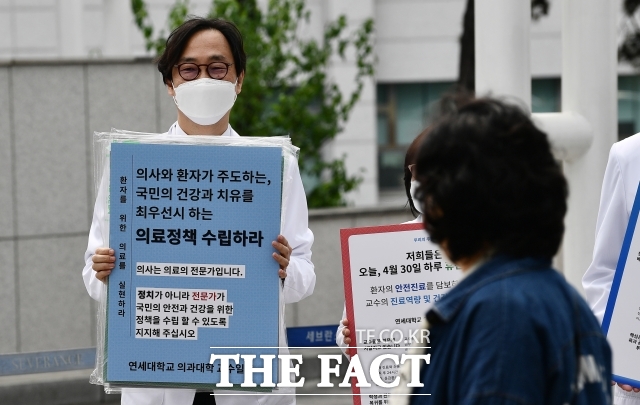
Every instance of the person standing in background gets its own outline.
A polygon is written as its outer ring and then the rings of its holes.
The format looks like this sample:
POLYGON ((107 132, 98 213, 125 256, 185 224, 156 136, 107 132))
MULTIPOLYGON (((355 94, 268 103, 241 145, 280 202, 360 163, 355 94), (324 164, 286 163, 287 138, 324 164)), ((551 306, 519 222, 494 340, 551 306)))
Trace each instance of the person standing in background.
MULTIPOLYGON (((614 144, 611 148, 603 180, 592 262, 583 277, 582 283, 586 294, 586 298, 598 320, 602 322, 624 238, 640 180, 640 135, 635 135, 614 144)), ((640 389, 624 384, 618 384, 615 389, 614 404, 619 405, 640 405, 640 389)))
POLYGON ((595 317, 584 300, 550 264, 562 240, 568 190, 560 165, 553 157, 548 139, 521 109, 498 100, 485 98, 472 101, 440 120, 431 130, 418 155, 416 179, 420 184, 415 195, 423 209, 423 220, 427 233, 447 257, 463 271, 463 278, 449 293, 433 305, 426 315, 429 330, 431 363, 422 367, 420 382, 424 385, 407 398, 413 404, 552 404, 611 404, 611 351, 595 317))
MULTIPOLYGON (((420 146, 427 136, 430 128, 426 128, 412 141, 407 150, 404 162, 404 171, 403 182, 408 205, 412 214, 415 218, 411 220, 402 224, 419 223, 422 221, 421 213, 412 196, 417 186, 414 176, 415 166, 417 156, 420 146)), ((338 327, 336 334, 336 343, 341 349, 346 356, 346 350, 351 342, 349 324, 346 313, 346 306, 343 310, 342 319, 338 327)))

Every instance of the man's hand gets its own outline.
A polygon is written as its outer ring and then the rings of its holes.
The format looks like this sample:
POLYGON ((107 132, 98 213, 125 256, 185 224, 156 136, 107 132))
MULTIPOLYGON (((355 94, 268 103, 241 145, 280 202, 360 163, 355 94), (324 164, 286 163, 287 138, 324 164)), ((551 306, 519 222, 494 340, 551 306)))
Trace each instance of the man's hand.
POLYGON ((351 343, 349 324, 348 318, 347 320, 346 318, 342 320, 342 324, 345 328, 342 331, 342 333, 344 337, 344 343, 348 345, 351 343))
POLYGON ((107 248, 97 248, 95 253, 92 257, 93 264, 92 269, 96 272, 95 277, 104 283, 106 283, 106 278, 111 274, 111 270, 115 267, 115 253, 113 249, 107 248))
MULTIPOLYGON (((633 387, 630 385, 625 384, 617 383, 618 386, 623 390, 627 392, 632 392, 632 391, 637 393, 640 392, 640 388, 633 387)), ((616 384, 613 380, 610 384, 615 385, 616 384)))
POLYGON ((289 245, 287 239, 282 235, 278 235, 277 240, 272 242, 272 246, 278 251, 273 253, 274 260, 280 264, 279 277, 284 280, 287 276, 286 270, 289 264, 290 259, 292 251, 292 249, 289 245))

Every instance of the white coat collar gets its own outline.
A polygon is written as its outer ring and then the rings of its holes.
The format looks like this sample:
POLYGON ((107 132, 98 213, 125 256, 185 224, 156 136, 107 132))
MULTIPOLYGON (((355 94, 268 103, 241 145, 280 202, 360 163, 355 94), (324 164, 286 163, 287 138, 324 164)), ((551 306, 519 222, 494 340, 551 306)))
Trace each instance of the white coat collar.
MULTIPOLYGON (((172 135, 189 135, 184 132, 184 131, 179 125, 177 121, 169 128, 167 134, 172 135)), ((219 136, 230 136, 235 137, 240 135, 229 125, 225 132, 221 135, 219 136)))

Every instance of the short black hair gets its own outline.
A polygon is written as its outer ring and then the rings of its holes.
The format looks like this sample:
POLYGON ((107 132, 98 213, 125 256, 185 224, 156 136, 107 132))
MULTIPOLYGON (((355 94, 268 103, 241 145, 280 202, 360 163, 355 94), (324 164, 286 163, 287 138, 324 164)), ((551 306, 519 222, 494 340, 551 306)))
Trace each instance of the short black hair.
POLYGON ((417 161, 417 180, 422 184, 416 194, 425 207, 423 215, 425 227, 433 241, 440 244, 445 242, 452 261, 473 256, 486 250, 515 257, 539 257, 550 258, 557 253, 564 231, 564 218, 567 208, 568 187, 559 163, 553 157, 547 135, 536 127, 528 115, 520 108, 495 99, 485 98, 471 101, 435 124, 421 147, 417 161))
POLYGON ((234 60, 235 71, 238 76, 245 71, 246 65, 246 55, 244 49, 242 36, 236 25, 229 21, 218 18, 214 18, 192 17, 177 28, 167 38, 165 50, 157 59, 157 67, 163 78, 165 84, 170 83, 172 79, 172 69, 178 62, 183 53, 186 46, 191 37, 198 32, 209 29, 217 30, 224 36, 229 44, 234 60))
MULTIPOLYGON (((459 108, 473 99, 470 93, 465 90, 453 90, 445 93, 436 104, 431 107, 430 121, 436 121, 440 118, 458 110, 459 108)), ((408 205, 413 216, 417 218, 420 212, 415 206, 410 191, 412 176, 407 166, 416 163, 421 145, 432 127, 428 126, 414 139, 408 148, 405 156, 404 167, 404 175, 403 180, 405 188, 405 193, 408 199, 408 205)))

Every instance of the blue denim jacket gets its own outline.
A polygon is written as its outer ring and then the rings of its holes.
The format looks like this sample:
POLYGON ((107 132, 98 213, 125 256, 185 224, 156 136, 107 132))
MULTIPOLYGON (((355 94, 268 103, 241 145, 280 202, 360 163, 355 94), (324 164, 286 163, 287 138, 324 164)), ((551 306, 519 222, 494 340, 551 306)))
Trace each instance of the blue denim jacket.
POLYGON ((563 277, 550 267, 550 261, 530 258, 520 259, 498 256, 478 268, 462 281, 427 313, 430 329, 430 342, 431 364, 423 366, 420 377, 424 387, 415 389, 414 393, 431 394, 430 396, 412 396, 411 404, 611 404, 611 351, 596 319, 585 302, 563 277))

